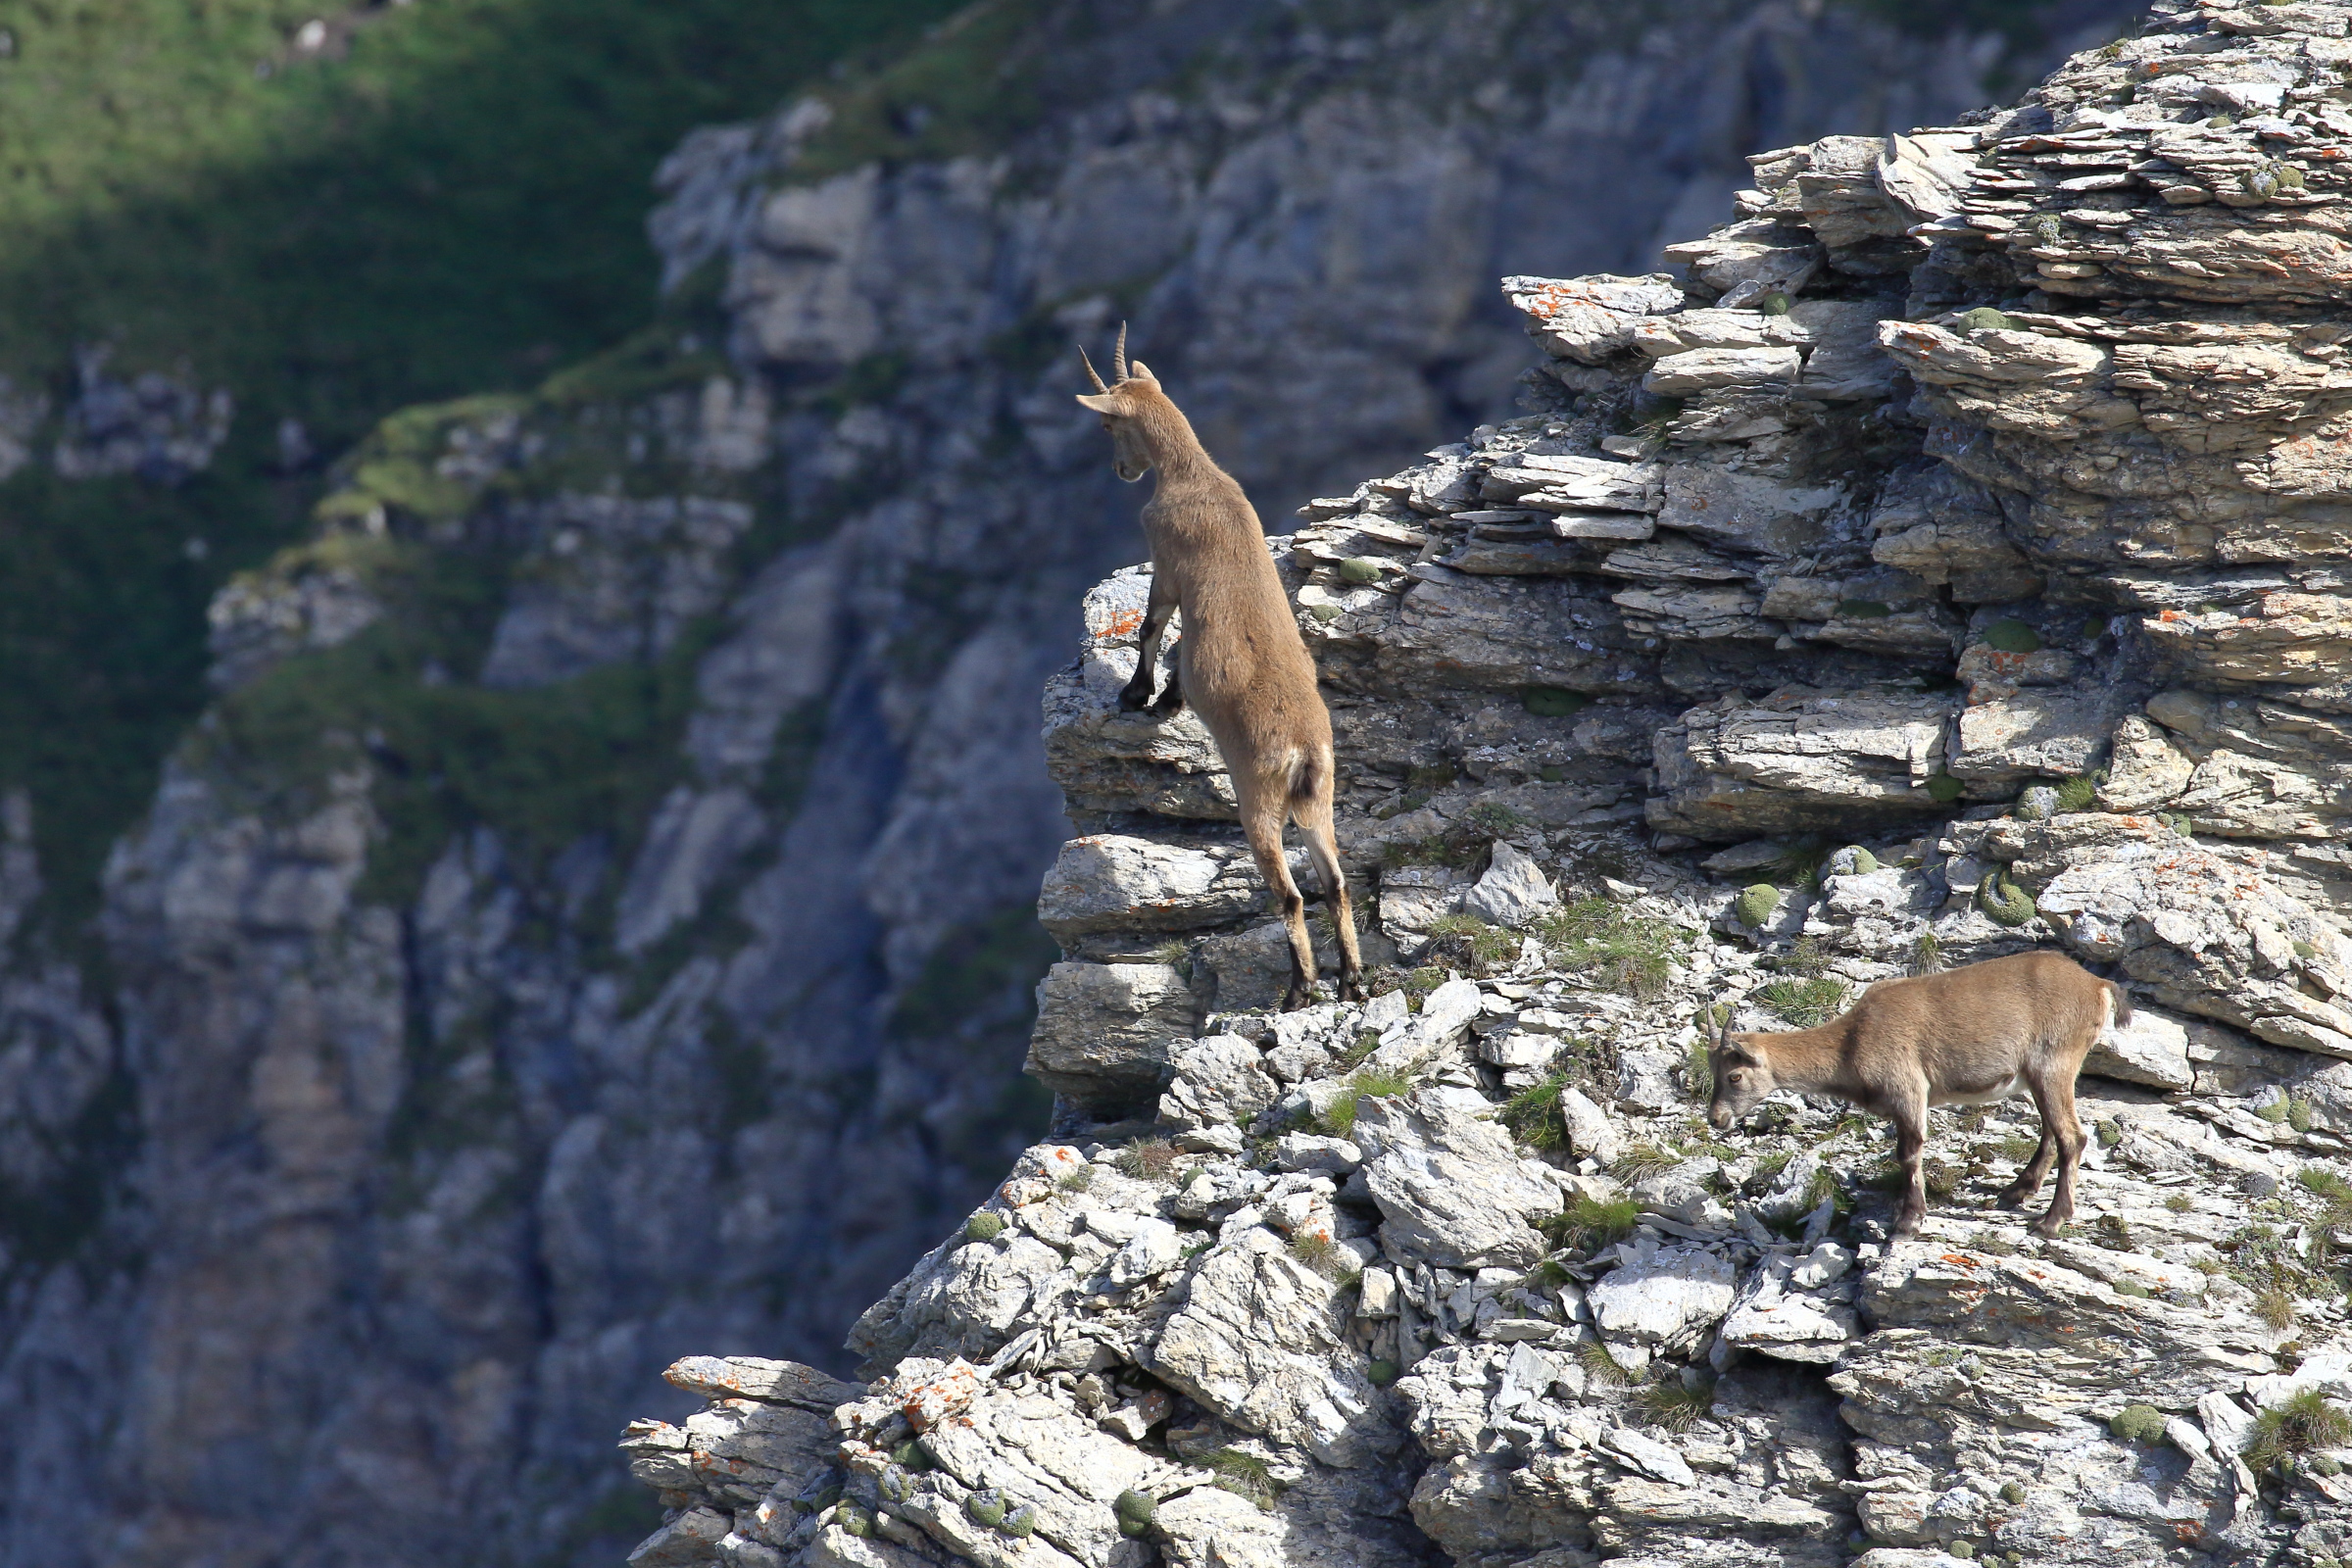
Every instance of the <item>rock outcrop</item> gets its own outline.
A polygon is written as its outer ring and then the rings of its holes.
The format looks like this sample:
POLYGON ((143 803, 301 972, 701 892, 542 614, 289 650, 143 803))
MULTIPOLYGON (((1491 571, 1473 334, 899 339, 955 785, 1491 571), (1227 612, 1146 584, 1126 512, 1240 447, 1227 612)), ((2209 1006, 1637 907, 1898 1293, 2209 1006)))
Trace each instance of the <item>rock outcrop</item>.
POLYGON ((707 1412, 633 1429, 625 1447, 670 1514, 633 1563, 1571 1564, 2337 1563, 2351 1550, 2352 905, 2346 884, 2345 488, 2335 472, 2345 157, 2352 156, 2352 6, 2165 2, 2142 35, 2074 58, 2017 108, 1890 138, 1838 136, 1759 156, 1733 223, 1667 253, 1680 273, 1503 281, 1544 354, 1528 416, 1483 425, 1397 473, 1310 504, 1274 549, 1324 674, 1343 755, 1342 839, 1368 913, 1375 999, 1277 1015, 1277 929, 1250 901, 1214 754, 1189 726, 1115 712, 1147 574, 1116 573, 1088 598, 1086 648, 1047 688, 1047 751, 1077 825, 1039 906, 1064 953, 1044 992, 1031 1067, 1060 1095, 1053 1134, 853 1330, 866 1384, 828 1395, 828 1430, 743 1466, 738 1431, 803 1423, 807 1402, 735 1392, 787 1369, 672 1370, 707 1412), (2091 1140, 2076 1227, 2045 1244, 1992 1201, 2038 1133, 2022 1101, 1936 1116, 1926 1230, 1896 1241, 1882 1128, 1834 1104, 1776 1101, 1744 1130, 1708 1130, 1703 1021, 1775 1028, 1830 1016, 1867 983, 2034 947, 2061 950, 2131 987, 2140 1017, 2103 1040, 2079 1092, 2091 1140))
MULTIPOLYGON (((2003 40, 1780 0, 1624 8, 1295 6, 1284 0, 1028 0, 994 5, 760 122, 698 132, 666 167, 653 231, 670 286, 648 331, 530 391, 406 411, 346 455, 313 540, 235 581, 213 605, 216 701, 108 871, 100 965, 25 938, 17 921, 42 882, 22 796, 0 804, 0 1238, 1 1557, 56 1564, 607 1562, 656 1516, 610 1461, 609 1436, 633 1412, 686 1413, 659 1372, 691 1349, 789 1355, 848 1372, 840 1335, 1047 1126, 1050 1098, 1018 1073, 1043 974, 1073 1103, 1153 1096, 1177 1059, 1210 1064, 1194 975, 1154 954, 1209 916, 1232 999, 1264 972, 1251 879, 1212 841, 1072 860, 1066 964, 1035 922, 1035 888, 1069 829, 1039 745, 1035 691, 1066 659, 1084 588, 1140 552, 1132 508, 1075 405, 1071 340, 1123 317, 1262 499, 1283 505, 1401 461, 1462 424, 1506 414, 1528 353, 1494 274, 1635 268, 1706 221, 1755 143, 1945 117, 1978 100, 2003 40), (1117 1010, 1123 1066, 1110 1070, 1100 1021, 1117 1010)), ((212 462, 234 410, 208 386, 122 373, 91 358, 74 388, 0 388, 0 466, 185 480, 212 462)), ((1152 809, 1214 828, 1226 797, 1198 732, 1119 727, 1088 708, 1044 749, 1097 771, 1104 814, 1162 779, 1152 809)), ((973 1292, 922 1306, 977 1345, 1027 1302, 1031 1246, 973 1292)), ((1209 1135, 1286 1081, 1235 1071, 1172 1110, 1209 1135)), ((2128 0, 2067 0, 2058 26, 2112 24, 2128 0)), ((1155 1266, 1172 1234, 1155 1228, 1127 1268, 1155 1266)))

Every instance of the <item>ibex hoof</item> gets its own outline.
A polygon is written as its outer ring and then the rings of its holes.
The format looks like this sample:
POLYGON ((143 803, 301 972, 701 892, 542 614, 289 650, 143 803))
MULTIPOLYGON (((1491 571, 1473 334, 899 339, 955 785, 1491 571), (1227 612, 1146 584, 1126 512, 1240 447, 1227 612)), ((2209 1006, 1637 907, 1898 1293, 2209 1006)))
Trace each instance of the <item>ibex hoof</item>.
POLYGON ((2022 1206, 2033 1195, 2033 1190, 2013 1187, 2004 1190, 1995 1197, 1996 1206, 2014 1209, 2022 1206))
POLYGON ((2066 1228, 2068 1221, 2054 1214, 2044 1216, 2030 1227, 2032 1233, 2044 1239, 2056 1239, 2066 1228))
POLYGON ((1144 710, 1151 706, 1152 692, 1150 688, 1131 684, 1121 689, 1117 699, 1117 705, 1120 710, 1132 712, 1144 710))
POLYGON ((1163 720, 1172 718, 1182 711, 1185 705, 1181 692, 1170 691, 1162 694, 1159 699, 1150 704, 1146 710, 1154 718, 1163 720))
POLYGON ((1359 972, 1348 971, 1342 974, 1338 986, 1338 1000, 1344 1003, 1362 1003, 1368 1001, 1359 972))

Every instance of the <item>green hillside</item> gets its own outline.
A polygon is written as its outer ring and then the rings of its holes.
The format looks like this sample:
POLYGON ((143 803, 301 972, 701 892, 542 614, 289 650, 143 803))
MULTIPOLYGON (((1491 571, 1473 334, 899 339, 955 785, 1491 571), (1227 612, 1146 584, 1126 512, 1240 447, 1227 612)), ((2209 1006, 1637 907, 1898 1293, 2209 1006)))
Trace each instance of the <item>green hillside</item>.
POLYGON ((172 487, 129 476, 67 482, 38 461, 0 486, 0 786, 32 790, 53 934, 73 931, 94 904, 99 858, 150 795, 160 759, 204 703, 203 607, 220 581, 301 532, 326 460, 403 404, 537 383, 551 368, 616 341, 650 317, 656 266, 642 233, 653 168, 690 126, 763 113, 801 82, 854 52, 881 49, 954 9, 954 0, 416 0, 325 12, 287 0, 18 0, 0 4, 0 368, 14 396, 42 391, 61 410, 76 388, 75 350, 111 347, 110 375, 155 370, 236 396, 233 431, 209 470, 172 487), (300 420, 316 458, 285 472, 276 434, 284 418, 300 420))

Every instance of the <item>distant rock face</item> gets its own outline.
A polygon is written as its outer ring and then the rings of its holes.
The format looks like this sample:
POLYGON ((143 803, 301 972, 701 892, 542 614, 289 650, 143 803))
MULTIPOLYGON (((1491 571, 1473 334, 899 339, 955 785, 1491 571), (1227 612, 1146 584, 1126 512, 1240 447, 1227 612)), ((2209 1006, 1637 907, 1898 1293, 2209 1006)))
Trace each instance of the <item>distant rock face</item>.
MULTIPOLYGON (((1142 575, 1111 578, 1069 663, 1086 587, 1143 552, 1097 427, 1071 401, 1073 337, 1103 345, 1123 316, 1211 445, 1272 511, 1387 470, 1459 429, 1505 416, 1534 356, 1496 275, 1640 271, 1715 217, 1744 176, 1740 154, 1833 132, 1945 119, 1978 101, 1997 40, 1897 33, 1851 11, 1743 0, 1668 7, 1304 8, 1274 0, 1123 0, 1009 8, 1035 25, 947 32, 914 64, 684 144, 664 172, 653 237, 672 288, 662 321, 531 393, 407 411, 345 456, 317 538, 237 581, 212 607, 218 703, 115 852, 101 973, 42 954, 0 968, 0 1542, 25 1562, 607 1562, 653 1526, 609 1460, 610 1436, 641 1409, 685 1418, 659 1368, 695 1351, 789 1355, 844 1372, 843 1329, 988 1192, 1048 1120, 1024 1047, 1069 1095, 1107 1115, 1162 1099, 1212 1170, 1197 1189, 1203 1214, 1245 1186, 1235 1116, 1309 1093, 1328 1108, 1352 1039, 1276 1034, 1262 1066, 1204 1049, 1208 1009, 1249 1005, 1280 971, 1224 824, 1231 795, 1199 726, 1118 715, 1104 699, 1142 575), (939 131, 927 82, 1004 80, 999 122, 939 131), (1031 903, 1070 827, 1066 807, 1102 852, 1031 903)), ((1662 719, 1690 706, 1666 692, 1631 626, 1747 625, 1758 599, 1691 540, 1803 537, 1845 491, 1815 478, 1634 472, 1611 457, 1516 440, 1508 465, 1463 455, 1349 509, 1346 559, 1299 590, 1325 609, 1420 585, 1374 662, 1394 687, 1639 695, 1662 719), (1621 546, 1651 575, 1634 586, 1582 564, 1621 546)), ((1891 376, 1874 308, 1808 285, 1779 324, 1649 279, 1610 288, 1587 328, 1557 325, 1596 377, 1640 368, 1725 389, 1764 387, 1794 354, 1825 389, 1891 376)), ((0 387, 0 472, 46 458, 61 472, 184 479, 210 462, 233 412, 207 388, 117 374, 93 357, 74 391, 0 387)), ((903 1354, 974 1354, 1043 1309, 1072 1246, 1148 1284, 1190 1277, 1172 1231, 1019 1233, 962 1259, 910 1298, 903 1354)), ((1988 603, 2024 570, 1999 517, 1911 497, 1906 563, 1848 573, 1896 610, 1840 624, 1916 651, 1959 612, 1938 607, 1935 557, 1988 603)), ((1424 1551, 1388 1474, 1371 1505, 1322 1472, 1296 1477, 1283 1519, 1171 1496, 1163 1513, 1206 1562, 1220 1542, 1276 1539, 1338 1563, 1424 1551)), ((2142 779, 2209 767, 2197 789, 2229 820, 2321 822, 2329 803, 2271 800, 2330 736, 2223 709, 2142 779)), ((1606 762, 1557 760, 1585 813, 1642 809, 1650 710, 1626 705, 1527 721, 1606 762)), ((1530 1024, 1505 1045, 1470 983, 1431 1000, 1382 1050, 1379 1070, 1405 1074, 1460 1049, 1528 1060, 1592 1019, 1530 1024)), ((697 1483, 779 1472, 810 1424, 754 1406, 647 1442, 697 1483)), ((1382 1452, 1391 1396, 1283 1384, 1286 1430, 1335 1453, 1382 1452)), ((1415 955, 1485 880, 1476 865, 1402 866, 1379 911, 1386 940, 1415 955)), ((1313 1286, 1287 1250, 1230 1270, 1229 1318, 1250 1290, 1323 1300, 1331 1319, 1263 1352, 1291 1372, 1351 1332, 1338 1285, 1313 1286)), ((1383 738, 1410 765, 1501 783, 1518 757, 1512 721, 1383 738)), ((1265 1199, 1302 1225, 1354 1178, 1365 1153, 1348 1141, 1290 1147, 1265 1199)), ((732 1502, 673 1520, 662 1560, 710 1549, 765 1564, 732 1502)), ((40 883, 31 827, 11 808, 0 844, 0 919, 12 924, 40 883)), ((1534 931, 1557 860, 1528 846, 1537 874, 1490 884, 1534 931)), ((828 1534, 806 1549, 848 1563, 919 1550, 893 1535, 828 1534)), ((1458 787, 1392 823, 1399 840, 1444 837, 1458 787)), ((1675 1094, 1667 1056, 1639 1059, 1626 1092, 1675 1094)), ((2065 25, 2110 22, 2129 8, 2069 0, 2065 25)), ((929 1495, 931 1525, 961 1520, 961 1494, 929 1495)), ((2191 1065, 2250 1079, 2266 1056, 2191 1065)))
POLYGON ((1375 999, 1278 1014, 1223 999, 1265 916, 1222 890, 1239 839, 1193 736, 1114 713, 1147 580, 1121 572, 1089 596, 1085 654, 1048 692, 1048 756, 1081 827, 1040 903, 1070 969, 1032 1047, 1061 1096, 1053 1136, 857 1327, 869 1392, 835 1407, 836 1446, 739 1481, 686 1429, 638 1470, 671 1514, 644 1561, 1113 1561, 1108 1527, 1181 1564, 1846 1565, 2334 1562, 2352 1550, 2352 1328, 2339 1272, 2352 1156, 2352 952, 2339 496, 2330 472, 2339 158, 2352 143, 2352 7, 2166 3, 2143 35, 2075 57, 2019 108, 1892 138, 1838 136, 1759 156, 1734 223, 1668 252, 1684 274, 1505 279, 1546 360, 1533 416, 1483 425, 1399 472, 1310 503, 1273 550, 1325 678, 1342 755, 1341 840, 1365 911, 1375 999), (1702 1023, 1776 1029, 1834 1015, 1863 985, 2040 946, 2126 984, 2136 1017, 2102 1037, 2077 1089, 2088 1143, 2075 1227, 2044 1243, 1993 1200, 2039 1142, 2024 1100, 1936 1115, 1926 1228, 1895 1241, 1878 1124, 1786 1096, 1728 1133, 1708 1126, 1702 1023), (1143 1479, 1049 1527, 1080 1468, 1039 1476, 1018 1421, 1119 1444, 1097 1473, 1143 1479), (1127 970, 1204 976, 1190 1036, 1152 1041, 1146 1088, 1127 970), (984 1485, 1037 1502, 1041 1547, 1012 1546, 940 1501, 984 1485), (933 1389, 956 1390, 952 1436, 927 1435, 933 1389))

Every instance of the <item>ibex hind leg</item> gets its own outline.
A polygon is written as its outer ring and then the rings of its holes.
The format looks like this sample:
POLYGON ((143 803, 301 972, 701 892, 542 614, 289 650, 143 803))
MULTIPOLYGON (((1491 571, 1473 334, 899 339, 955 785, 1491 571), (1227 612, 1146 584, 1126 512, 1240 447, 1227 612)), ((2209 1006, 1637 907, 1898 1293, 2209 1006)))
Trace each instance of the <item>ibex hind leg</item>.
POLYGON ((1235 779, 1244 831, 1259 872, 1268 887, 1287 930, 1292 954, 1292 972, 1282 1009, 1295 1011, 1312 1002, 1316 965, 1304 912, 1304 902, 1289 871, 1284 849, 1284 830, 1290 813, 1285 779, 1247 778, 1237 772, 1235 779))
POLYGON ((1293 798, 1292 810, 1302 831, 1317 873, 1340 951, 1339 1000, 1363 1001, 1360 956, 1348 890, 1337 853, 1331 802, 1326 792, 1293 798))
MULTIPOLYGON (((2055 1146, 2057 1157, 2057 1179, 2052 1203, 2041 1219, 2030 1227, 2036 1235, 2054 1238, 2076 1214, 2075 1190, 2082 1150, 2085 1142, 2076 1111, 2072 1074, 2062 1080, 2054 1076, 2046 1081, 2034 1081, 2031 1087, 2043 1123, 2044 1152, 2055 1146)), ((2043 1156, 2036 1154, 2037 1165, 2043 1156)))

